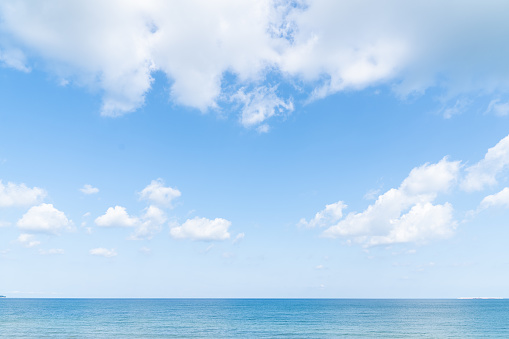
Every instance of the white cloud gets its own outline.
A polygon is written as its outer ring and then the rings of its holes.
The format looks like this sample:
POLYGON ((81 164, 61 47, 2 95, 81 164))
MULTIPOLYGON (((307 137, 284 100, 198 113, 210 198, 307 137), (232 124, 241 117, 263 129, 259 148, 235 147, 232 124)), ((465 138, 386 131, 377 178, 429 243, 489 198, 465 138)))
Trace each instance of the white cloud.
POLYGON ((315 96, 320 97, 345 89, 360 89, 381 83, 391 83, 396 94, 404 96, 414 93, 424 93, 427 88, 436 86, 445 89, 444 97, 453 102, 464 93, 475 91, 492 93, 509 90, 509 70, 503 66, 509 55, 509 51, 500 51, 499 46, 504 42, 504 34, 509 25, 497 12, 508 10, 509 4, 489 0, 481 5, 473 2, 460 5, 452 2, 440 3, 435 1, 421 2, 410 2, 395 0, 382 2, 364 1, 332 1, 318 0, 309 2, 306 10, 294 10, 288 19, 294 22, 295 27, 293 44, 284 51, 280 68, 292 74, 296 74, 309 82, 313 80, 320 84, 315 91, 315 96), (470 53, 474 48, 477 53, 470 53))
POLYGON ((509 102, 501 102, 500 99, 494 99, 489 103, 488 107, 485 112, 485 114, 489 114, 492 113, 498 116, 507 116, 509 113, 509 102))
MULTIPOLYGON (((239 88, 257 87, 265 80, 276 77, 291 84, 302 83, 314 99, 345 90, 357 90, 380 84, 389 84, 399 96, 422 92, 431 87, 442 87, 447 102, 455 102, 460 95, 478 91, 488 94, 505 93, 509 88, 509 70, 506 66, 509 50, 500 48, 505 42, 509 23, 501 13, 507 12, 509 4, 502 1, 466 2, 458 6, 457 2, 359 1, 333 1, 319 0, 303 2, 260 0, 242 1, 231 0, 170 2, 154 0, 128 2, 119 0, 103 1, 95 0, 43 2, 5 0, 0 3, 1 28, 0 62, 23 71, 30 69, 25 54, 34 57, 34 65, 41 66, 59 79, 103 90, 102 115, 117 116, 141 107, 153 82, 152 73, 161 70, 171 82, 170 96, 177 103, 205 111, 219 107, 222 98, 238 92, 239 88), (234 79, 232 85, 223 86, 226 75, 234 79)), ((255 100, 256 92, 244 94, 250 104, 241 109, 241 123, 250 127, 278 113, 278 109, 289 110, 290 100, 274 93, 255 100)), ((491 107, 495 114, 507 111, 501 103, 491 107)), ((446 116, 455 112, 444 112, 446 116)))
POLYGON ((0 6, 0 12, 3 18, 2 33, 11 43, 31 51, 47 61, 53 72, 65 78, 75 78, 77 82, 99 87, 104 90, 102 114, 110 116, 122 115, 143 105, 145 93, 150 89, 152 81, 151 71, 163 71, 172 82, 170 94, 177 103, 198 108, 203 111, 215 106, 221 91, 221 79, 225 71, 235 72, 243 79, 253 78, 269 64, 277 60, 276 44, 268 33, 268 27, 273 11, 272 1, 198 1, 170 2, 158 1, 128 2, 116 0, 107 2, 99 1, 79 1, 71 3, 60 1, 54 5, 26 2, 3 2, 0 6), (188 18, 193 18, 193 25, 189 24, 188 18))
POLYGON ((99 192, 99 189, 88 184, 86 184, 79 190, 83 193, 88 195, 92 194, 95 194, 99 192))
POLYGON ((41 200, 46 196, 46 192, 42 189, 37 187, 31 188, 28 187, 24 184, 17 184, 9 182, 5 186, 0 179, 0 207, 23 206, 27 206, 32 205, 37 203, 41 200))
POLYGON ((3 227, 7 227, 11 225, 11 223, 6 221, 0 221, 0 228, 3 227))
POLYGON ((433 205, 432 203, 439 193, 448 191, 456 181, 460 166, 459 162, 451 162, 445 158, 435 164, 426 164, 411 171, 409 175, 402 183, 398 189, 391 189, 377 198, 376 202, 360 213, 350 213, 343 219, 323 232, 326 237, 345 237, 368 246, 372 245, 409 242, 423 242, 433 239, 449 237, 456 227, 456 223, 453 219, 452 212, 452 206, 448 203, 441 205, 433 205))
POLYGON ((139 218, 129 216, 127 212, 125 207, 117 206, 108 208, 105 214, 95 219, 96 225, 103 227, 136 227, 139 223, 139 218))
POLYGON ((509 187, 506 187, 499 192, 495 194, 486 196, 481 202, 480 207, 485 208, 496 206, 509 207, 509 187))
POLYGON ((112 257, 117 256, 117 253, 115 249, 98 248, 94 248, 89 251, 90 254, 93 255, 107 257, 112 257))
POLYGON ((104 215, 98 217, 95 221, 96 225, 103 227, 131 227, 135 228, 134 233, 128 238, 132 240, 150 239, 157 233, 161 231, 163 225, 167 220, 166 214, 163 210, 156 206, 151 205, 145 209, 144 213, 140 217, 130 216, 124 207, 120 206, 110 207, 104 215))
POLYGON ((150 48, 151 36, 143 19, 147 5, 132 3, 128 6, 123 6, 123 2, 102 3, 98 1, 79 1, 72 4, 64 1, 52 4, 4 2, 0 7, 3 17, 3 31, 12 41, 36 53, 49 63, 47 67, 61 77, 75 78, 77 82, 93 86, 98 86, 104 90, 102 114, 114 116, 138 107, 144 102, 144 92, 150 88, 151 79, 150 75, 151 61, 147 54, 150 48))
POLYGON ((170 207, 173 200, 181 196, 181 192, 179 190, 169 187, 165 187, 162 179, 158 179, 156 180, 152 180, 150 184, 143 189, 139 194, 141 200, 147 200, 164 207, 170 207))
POLYGON ((324 227, 329 226, 341 219, 343 215, 343 210, 348 207, 344 202, 340 201, 332 204, 326 205, 325 209, 317 213, 309 222, 304 219, 300 219, 299 225, 311 228, 318 227, 324 227))
POLYGON ((18 220, 17 225, 20 229, 30 232, 37 232, 53 234, 58 234, 60 230, 70 229, 72 222, 65 216, 64 212, 58 210, 51 204, 46 204, 44 203, 37 206, 32 207, 18 220))
POLYGON ((220 218, 212 219, 214 220, 196 217, 195 218, 186 220, 181 226, 171 228, 170 233, 172 237, 179 239, 186 239, 210 241, 213 240, 225 240, 230 238, 230 234, 228 233, 228 229, 231 225, 230 221, 220 218))
POLYGON ((420 242, 432 239, 437 239, 450 237, 454 232, 457 223, 453 220, 452 213, 453 209, 451 204, 447 203, 443 205, 433 205, 429 202, 425 203, 419 203, 413 206, 408 213, 404 214, 398 219, 390 220, 391 229, 388 235, 375 235, 370 237, 367 242, 368 245, 372 245, 413 242, 420 242))
POLYGON ((130 238, 134 240, 143 239, 151 239, 155 233, 161 232, 162 225, 166 222, 167 218, 164 211, 155 206, 149 206, 145 211, 144 215, 141 217, 141 221, 136 229, 134 233, 130 238))
POLYGON ((0 64, 4 64, 2 65, 13 68, 23 72, 30 72, 30 68, 26 64, 26 57, 22 51, 18 49, 13 49, 12 48, 8 49, 0 50, 0 64))
POLYGON ((267 124, 263 124, 259 126, 256 129, 257 132, 261 134, 266 133, 268 133, 270 129, 270 126, 267 124))
POLYGON ((39 245, 40 243, 40 241, 35 240, 35 236, 31 234, 20 234, 20 235, 17 240, 20 243, 24 246, 28 248, 34 247, 39 245))
MULTIPOLYGON (((404 25, 405 17, 396 19, 395 4, 366 3, 362 1, 345 1, 341 2, 327 1, 314 1, 309 3, 305 10, 294 10, 288 19, 292 21, 296 28, 293 35, 294 43, 283 51, 280 66, 282 70, 309 82, 318 83, 311 97, 321 98, 335 92, 347 89, 361 89, 374 84, 395 78, 408 63, 411 55, 411 41, 401 33, 396 25, 404 25)), ((398 7, 398 12, 404 9, 398 7)))
POLYGON ((509 136, 507 136, 501 140, 493 147, 488 150, 484 158, 474 165, 471 166, 466 169, 467 174, 460 185, 465 191, 478 191, 483 189, 487 186, 494 186, 497 182, 496 178, 498 175, 509 167, 509 136))
MULTIPOLYGON (((276 93, 276 88, 259 87, 249 92, 246 93, 244 89, 240 89, 231 99, 242 104, 240 123, 246 127, 254 126, 262 123, 273 116, 292 112, 294 108, 293 103, 290 99, 286 101, 278 97, 276 93)), ((259 126, 258 131, 261 133, 268 132, 268 125, 266 124, 259 126)))
POLYGON ((430 195, 434 198, 438 192, 447 192, 456 182, 461 163, 457 161, 450 162, 446 157, 436 164, 426 164, 416 168, 412 169, 409 175, 402 183, 399 190, 410 196, 423 195, 430 195))

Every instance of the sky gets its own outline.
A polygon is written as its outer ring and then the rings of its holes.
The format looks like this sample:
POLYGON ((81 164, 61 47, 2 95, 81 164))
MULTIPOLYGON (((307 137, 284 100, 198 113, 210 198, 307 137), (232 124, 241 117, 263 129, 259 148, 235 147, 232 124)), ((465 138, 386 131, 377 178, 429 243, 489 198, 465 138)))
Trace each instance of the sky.
POLYGON ((10 297, 241 298, 421 298, 506 297, 509 280, 509 85, 507 1, 337 1, 235 0, 205 1, 5 1, 0 2, 0 294, 10 297))

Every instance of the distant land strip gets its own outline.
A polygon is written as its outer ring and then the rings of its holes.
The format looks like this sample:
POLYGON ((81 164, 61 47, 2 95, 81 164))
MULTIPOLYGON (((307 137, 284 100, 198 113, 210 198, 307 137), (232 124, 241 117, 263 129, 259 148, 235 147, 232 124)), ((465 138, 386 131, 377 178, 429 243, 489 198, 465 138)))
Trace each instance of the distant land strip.
POLYGON ((476 299, 484 299, 482 300, 489 299, 505 299, 502 297, 461 297, 457 299, 465 299, 469 300, 476 299))

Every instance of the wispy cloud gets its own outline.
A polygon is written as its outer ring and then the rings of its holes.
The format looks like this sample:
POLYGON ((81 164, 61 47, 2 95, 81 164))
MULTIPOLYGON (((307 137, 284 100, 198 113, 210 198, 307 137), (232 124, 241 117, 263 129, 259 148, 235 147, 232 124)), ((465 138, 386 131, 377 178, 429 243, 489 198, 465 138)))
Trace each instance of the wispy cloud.
POLYGON ((89 251, 90 254, 95 256, 99 256, 108 257, 106 258, 114 257, 118 255, 115 249, 98 248, 94 248, 89 251))
POLYGON ((85 184, 81 189, 80 187, 80 191, 85 194, 89 195, 91 194, 95 194, 99 192, 99 189, 90 185, 91 184, 85 184))
POLYGON ((17 240, 20 243, 24 246, 28 248, 34 247, 40 245, 41 242, 35 239, 35 236, 31 234, 20 234, 20 235, 17 240))

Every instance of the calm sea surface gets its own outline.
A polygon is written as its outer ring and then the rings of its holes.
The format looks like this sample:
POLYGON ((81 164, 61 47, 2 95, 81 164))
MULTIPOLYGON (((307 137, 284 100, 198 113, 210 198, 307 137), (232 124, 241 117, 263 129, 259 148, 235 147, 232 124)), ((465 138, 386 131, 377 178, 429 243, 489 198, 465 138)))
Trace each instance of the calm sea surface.
POLYGON ((0 299, 0 338, 7 338, 168 338, 319 338, 351 337, 368 338, 404 338, 409 337, 432 338, 509 338, 509 300, 378 300, 356 299, 13 299, 0 299))

